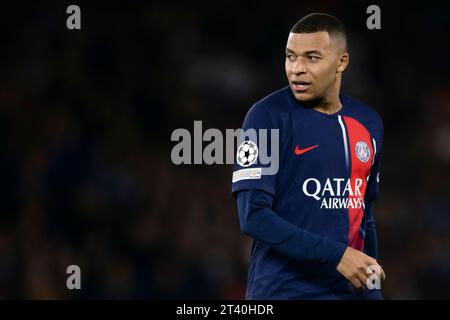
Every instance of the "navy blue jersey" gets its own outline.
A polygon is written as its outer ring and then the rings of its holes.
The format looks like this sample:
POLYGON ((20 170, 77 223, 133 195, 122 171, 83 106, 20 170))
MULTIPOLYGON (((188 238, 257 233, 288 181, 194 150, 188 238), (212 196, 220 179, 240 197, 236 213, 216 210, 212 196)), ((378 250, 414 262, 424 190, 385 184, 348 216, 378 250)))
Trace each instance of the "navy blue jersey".
MULTIPOLYGON (((245 154, 240 150, 245 161, 237 161, 234 168, 232 188, 233 196, 244 190, 262 190, 273 198, 271 206, 276 214, 297 227, 340 244, 364 251, 365 231, 365 205, 375 199, 379 191, 379 177, 380 153, 382 145, 383 125, 381 117, 370 107, 346 95, 340 95, 342 107, 339 112, 329 115, 304 106, 293 96, 290 87, 285 87, 254 104, 247 114, 242 129, 279 129, 279 168, 276 174, 267 175, 261 174, 260 168, 269 166, 260 162, 254 147, 259 145, 261 141, 252 141, 244 148, 245 154)), ((255 239, 252 248, 247 290, 247 299, 348 298, 376 294, 375 290, 357 291, 352 289, 350 282, 338 273, 335 265, 314 261, 300 260, 282 253, 272 246, 255 239)), ((306 250, 315 250, 314 246, 298 243, 306 250)))

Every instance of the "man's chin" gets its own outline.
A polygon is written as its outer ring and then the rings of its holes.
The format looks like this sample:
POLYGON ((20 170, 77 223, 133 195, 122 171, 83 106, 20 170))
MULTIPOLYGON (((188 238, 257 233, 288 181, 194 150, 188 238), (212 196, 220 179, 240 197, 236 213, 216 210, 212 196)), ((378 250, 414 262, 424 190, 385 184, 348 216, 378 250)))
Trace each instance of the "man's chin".
POLYGON ((292 90, 294 97, 300 102, 306 102, 310 101, 315 100, 315 96, 312 94, 306 91, 301 92, 293 90, 292 90))
POLYGON ((320 104, 321 100, 320 98, 315 95, 311 93, 306 91, 300 92, 293 90, 292 91, 294 96, 296 100, 300 102, 304 107, 309 108, 313 108, 319 104, 320 104))

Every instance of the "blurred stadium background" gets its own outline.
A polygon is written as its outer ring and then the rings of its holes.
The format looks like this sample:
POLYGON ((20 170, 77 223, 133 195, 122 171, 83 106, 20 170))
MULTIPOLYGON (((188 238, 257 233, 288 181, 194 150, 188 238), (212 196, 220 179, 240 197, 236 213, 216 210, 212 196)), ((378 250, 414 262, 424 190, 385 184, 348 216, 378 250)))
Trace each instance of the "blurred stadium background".
POLYGON ((46 2, 2 4, 0 96, 0 298, 53 299, 91 298, 168 299, 243 299, 251 239, 240 234, 235 203, 230 193, 232 166, 175 166, 170 161, 171 131, 180 127, 193 131, 193 120, 203 120, 203 128, 239 128, 246 112, 254 102, 286 84, 284 72, 284 47, 290 27, 305 14, 321 11, 333 14, 342 20, 349 33, 351 64, 344 76, 344 91, 373 106, 385 119, 385 134, 381 194, 375 208, 379 239, 380 262, 388 275, 382 289, 386 299, 450 298, 450 107, 449 6, 443 2, 420 6, 412 3, 381 4, 382 30, 370 31, 365 27, 369 2, 316 0, 288 2, 183 3, 143 1, 92 3, 46 2), (70 4, 79 4, 82 12, 82 30, 73 32, 66 29, 66 7, 70 4), (66 290, 66 266, 76 264, 82 268, 82 291, 66 290))

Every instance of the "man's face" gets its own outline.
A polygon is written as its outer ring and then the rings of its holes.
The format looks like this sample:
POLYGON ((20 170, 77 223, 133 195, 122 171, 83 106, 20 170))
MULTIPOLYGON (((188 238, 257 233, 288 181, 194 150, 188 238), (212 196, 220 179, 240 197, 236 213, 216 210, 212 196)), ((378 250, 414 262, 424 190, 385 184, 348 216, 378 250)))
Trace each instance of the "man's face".
POLYGON ((328 32, 317 32, 313 33, 290 33, 287 43, 285 68, 287 77, 292 91, 297 100, 304 102, 316 99, 325 98, 336 83, 338 74, 345 69, 347 60, 344 59, 345 66, 342 66, 342 55, 339 48, 339 43, 334 39, 330 38, 328 32))

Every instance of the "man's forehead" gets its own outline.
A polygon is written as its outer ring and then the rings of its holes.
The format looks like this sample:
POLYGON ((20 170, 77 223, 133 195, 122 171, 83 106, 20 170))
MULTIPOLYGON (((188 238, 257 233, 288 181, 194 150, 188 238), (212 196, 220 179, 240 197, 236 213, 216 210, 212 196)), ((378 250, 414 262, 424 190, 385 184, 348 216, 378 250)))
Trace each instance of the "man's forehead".
POLYGON ((291 49, 291 50, 295 51, 299 50, 299 51, 322 50, 328 50, 331 45, 331 40, 328 32, 324 31, 309 33, 290 33, 288 39, 287 44, 287 48, 291 49))

